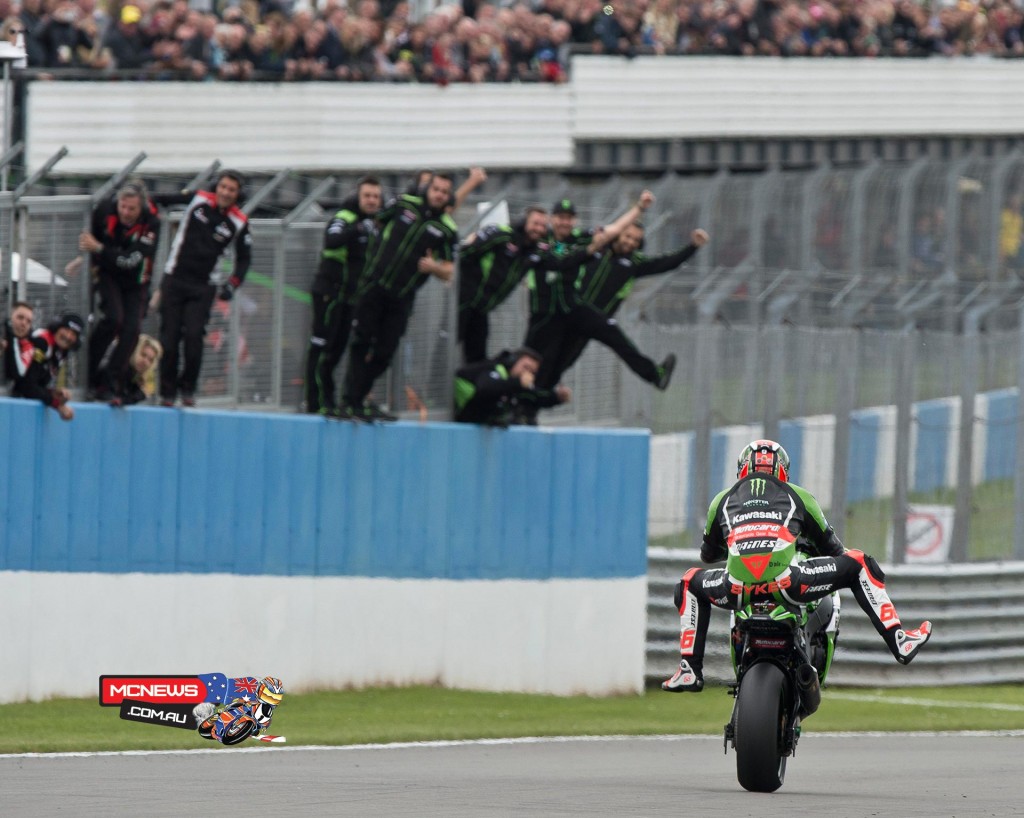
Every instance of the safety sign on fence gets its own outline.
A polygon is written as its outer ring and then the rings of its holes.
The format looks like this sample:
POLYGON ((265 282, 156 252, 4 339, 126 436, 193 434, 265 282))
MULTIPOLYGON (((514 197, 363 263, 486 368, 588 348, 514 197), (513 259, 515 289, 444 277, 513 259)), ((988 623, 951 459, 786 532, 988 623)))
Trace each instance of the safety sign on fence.
MULTIPOLYGON (((905 563, 943 563, 948 562, 955 510, 953 506, 941 505, 909 505, 906 520, 906 544, 905 563)), ((887 553, 892 556, 892 531, 890 527, 887 546, 887 553)))

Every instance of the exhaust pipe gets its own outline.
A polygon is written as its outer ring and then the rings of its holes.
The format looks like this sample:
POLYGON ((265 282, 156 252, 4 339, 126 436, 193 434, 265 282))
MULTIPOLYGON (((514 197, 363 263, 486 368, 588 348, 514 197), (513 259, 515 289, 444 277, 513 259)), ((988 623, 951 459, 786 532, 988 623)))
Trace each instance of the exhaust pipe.
POLYGON ((796 671, 796 683, 801 695, 801 708, 803 716, 808 716, 817 711, 821 701, 821 690, 817 671, 812 664, 802 664, 796 671))

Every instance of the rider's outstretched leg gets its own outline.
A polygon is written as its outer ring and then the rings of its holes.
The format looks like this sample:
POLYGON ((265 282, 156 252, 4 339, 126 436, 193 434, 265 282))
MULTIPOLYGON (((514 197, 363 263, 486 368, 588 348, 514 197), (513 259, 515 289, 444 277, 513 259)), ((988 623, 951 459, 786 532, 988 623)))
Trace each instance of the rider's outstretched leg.
POLYGON ((694 594, 701 577, 724 572, 720 569, 706 569, 690 568, 676 586, 674 600, 680 614, 681 631, 680 646, 681 658, 679 668, 671 678, 662 683, 662 689, 671 692, 701 692, 704 686, 703 673, 703 659, 710 616, 710 603, 705 594, 694 594))
POLYGON ((845 580, 837 583, 837 587, 849 587, 860 605, 897 660, 902 664, 909 664, 930 637, 932 628, 930 621, 925 621, 917 629, 905 630, 884 585, 884 574, 874 559, 860 551, 851 549, 837 559, 838 574, 845 580))

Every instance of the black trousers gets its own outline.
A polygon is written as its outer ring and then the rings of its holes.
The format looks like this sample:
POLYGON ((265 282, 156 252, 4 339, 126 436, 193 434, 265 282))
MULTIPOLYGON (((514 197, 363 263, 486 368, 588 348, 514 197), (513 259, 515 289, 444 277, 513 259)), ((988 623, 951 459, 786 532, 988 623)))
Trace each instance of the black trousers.
POLYGON ((463 361, 467 364, 485 360, 487 356, 486 350, 489 333, 489 320, 488 313, 471 308, 464 308, 459 310, 458 321, 458 340, 463 346, 463 361))
POLYGON ((583 348, 578 345, 592 339, 606 345, 636 374, 648 383, 656 383, 659 378, 659 367, 653 360, 642 354, 620 327, 615 319, 603 315, 591 306, 583 303, 573 306, 568 312, 557 314, 545 320, 539 320, 531 324, 526 343, 544 356, 536 381, 538 388, 554 388, 562 374, 581 353, 583 348))
POLYGON ((353 310, 351 304, 327 294, 312 293, 313 321, 307 357, 305 380, 305 392, 307 412, 314 413, 335 408, 337 400, 334 373, 343 356, 349 339, 353 310))
POLYGON ((116 393, 124 379, 130 358, 138 339, 148 288, 135 282, 125 283, 108 274, 100 273, 96 286, 103 317, 96 326, 89 339, 88 364, 88 385, 90 389, 108 389, 116 393), (102 361, 110 351, 105 367, 102 361), (116 347, 109 349, 116 341, 116 347))
POLYGON ((160 393, 162 398, 173 400, 179 391, 187 395, 194 395, 201 370, 205 329, 208 321, 216 290, 215 285, 182 280, 176 275, 164 277, 161 286, 160 314, 161 318, 160 338, 164 353, 160 367, 160 393), (179 373, 179 346, 183 346, 184 364, 179 373))
POLYGON ((405 333, 414 303, 412 297, 396 298, 378 285, 372 285, 361 297, 354 310, 351 347, 349 351, 349 361, 343 391, 343 400, 349 405, 362 406, 376 379, 388 369, 402 337, 405 333))

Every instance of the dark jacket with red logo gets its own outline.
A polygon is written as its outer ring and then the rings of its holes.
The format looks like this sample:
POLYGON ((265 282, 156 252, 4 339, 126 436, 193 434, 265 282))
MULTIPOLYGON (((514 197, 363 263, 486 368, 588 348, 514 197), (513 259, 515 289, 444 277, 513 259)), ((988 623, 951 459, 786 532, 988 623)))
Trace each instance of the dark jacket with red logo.
POLYGON ((704 532, 700 558, 705 562, 715 562, 726 559, 729 544, 743 530, 751 532, 751 536, 776 538, 779 531, 784 538, 796 538, 798 549, 812 557, 841 556, 845 551, 844 546, 826 519, 816 499, 805 489, 797 485, 781 481, 770 474, 754 473, 737 481, 732 487, 719 493, 711 503, 704 532))
POLYGON ((223 212, 217 206, 215 193, 207 191, 198 191, 192 197, 170 249, 165 271, 166 275, 194 284, 215 283, 214 271, 217 261, 228 247, 235 245, 235 262, 231 282, 236 288, 244 279, 251 263, 251 240, 247 217, 236 205, 223 212))
POLYGON ((44 405, 58 407, 63 401, 54 386, 58 372, 68 353, 56 345, 53 331, 47 328, 37 330, 27 339, 13 339, 14 342, 5 353, 5 371, 7 367, 7 356, 13 353, 13 371, 8 373, 11 380, 10 397, 40 400, 44 405))
POLYGON ((150 283, 160 227, 156 207, 148 201, 135 225, 127 227, 120 222, 117 212, 117 201, 114 199, 94 209, 91 230, 92 236, 103 244, 103 249, 91 256, 93 270, 101 276, 111 276, 122 288, 133 285, 144 287, 150 283))

